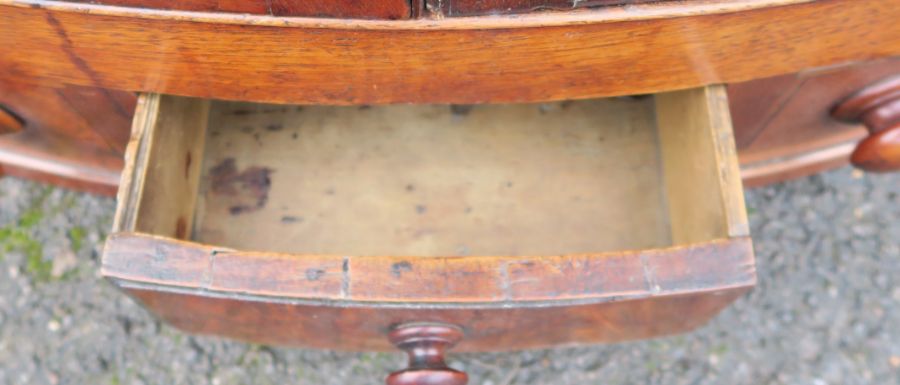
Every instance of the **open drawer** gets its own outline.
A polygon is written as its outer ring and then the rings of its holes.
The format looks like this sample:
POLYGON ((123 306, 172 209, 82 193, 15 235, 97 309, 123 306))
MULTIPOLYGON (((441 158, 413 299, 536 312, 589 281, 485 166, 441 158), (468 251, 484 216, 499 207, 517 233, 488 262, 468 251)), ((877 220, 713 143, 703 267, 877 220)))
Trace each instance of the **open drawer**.
POLYGON ((163 319, 186 331, 227 336, 261 343, 355 350, 389 350, 388 332, 410 321, 456 325, 464 336, 459 350, 499 350, 626 340, 686 331, 703 323, 755 283, 755 269, 725 91, 717 86, 644 97, 590 100, 540 104, 455 106, 446 105, 349 107, 269 105, 214 101, 153 94, 141 95, 126 158, 113 234, 109 237, 103 258, 103 273, 163 319))

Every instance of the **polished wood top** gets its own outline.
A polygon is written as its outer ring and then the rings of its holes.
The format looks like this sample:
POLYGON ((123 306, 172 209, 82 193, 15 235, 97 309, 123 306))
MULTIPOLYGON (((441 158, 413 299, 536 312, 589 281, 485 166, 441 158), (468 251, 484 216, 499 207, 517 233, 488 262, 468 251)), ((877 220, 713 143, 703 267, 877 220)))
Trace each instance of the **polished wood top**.
POLYGON ((734 82, 858 60, 900 55, 900 1, 706 0, 512 16, 385 21, 294 18, 151 10, 34 0, 0 0, 0 39, 15 49, 0 57, 0 76, 34 77, 53 84, 64 83, 224 99, 311 104, 448 103, 515 102, 571 99, 659 92, 716 83, 734 82))

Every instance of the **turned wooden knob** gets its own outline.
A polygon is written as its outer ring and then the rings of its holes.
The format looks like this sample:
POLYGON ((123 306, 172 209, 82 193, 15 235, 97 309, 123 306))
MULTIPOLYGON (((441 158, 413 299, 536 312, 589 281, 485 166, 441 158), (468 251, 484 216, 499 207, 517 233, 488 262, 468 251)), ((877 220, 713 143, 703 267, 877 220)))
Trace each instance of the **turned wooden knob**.
POLYGON ((900 171, 900 76, 895 76, 865 88, 841 103, 831 112, 835 118, 850 122, 862 122, 870 132, 870 136, 861 141, 851 156, 851 163, 861 169, 873 172, 883 172, 900 171))
POLYGON ((408 368, 390 374, 386 380, 386 385, 465 385, 468 381, 468 374, 449 368, 445 362, 445 352, 457 344, 463 338, 463 333, 460 328, 450 325, 431 323, 412 323, 399 326, 390 332, 389 339, 392 344, 403 350, 408 354, 409 359, 408 368))

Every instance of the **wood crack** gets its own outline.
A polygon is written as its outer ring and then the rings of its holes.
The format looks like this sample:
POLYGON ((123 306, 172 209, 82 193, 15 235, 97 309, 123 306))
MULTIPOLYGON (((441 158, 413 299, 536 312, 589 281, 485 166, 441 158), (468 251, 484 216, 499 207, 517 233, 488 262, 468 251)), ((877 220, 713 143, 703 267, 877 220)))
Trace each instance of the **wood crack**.
POLYGON ((74 51, 74 45, 61 23, 55 17, 52 12, 46 12, 46 20, 49 25, 52 26, 56 33, 61 39, 63 44, 60 47, 65 54, 75 66, 89 78, 94 85, 101 87, 102 85, 102 80, 100 75, 90 67, 91 66, 74 51))

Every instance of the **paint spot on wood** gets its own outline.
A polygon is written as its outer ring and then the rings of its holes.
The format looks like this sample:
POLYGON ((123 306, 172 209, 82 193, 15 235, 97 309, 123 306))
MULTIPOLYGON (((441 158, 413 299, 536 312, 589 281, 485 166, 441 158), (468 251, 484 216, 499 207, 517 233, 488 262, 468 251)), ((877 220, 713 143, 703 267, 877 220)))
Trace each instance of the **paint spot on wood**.
POLYGON ((412 266, 410 262, 404 261, 403 262, 393 263, 391 269, 391 274, 396 278, 400 278, 403 272, 407 272, 412 271, 412 266))
POLYGON ((271 185, 270 175, 274 171, 265 167, 251 166, 239 172, 234 158, 226 158, 210 170, 211 193, 232 197, 233 202, 229 208, 229 212, 234 215, 255 211, 265 207, 271 185))
POLYGON ((312 281, 316 281, 320 279, 325 273, 325 271, 321 269, 311 268, 307 269, 305 273, 307 280, 312 281))

